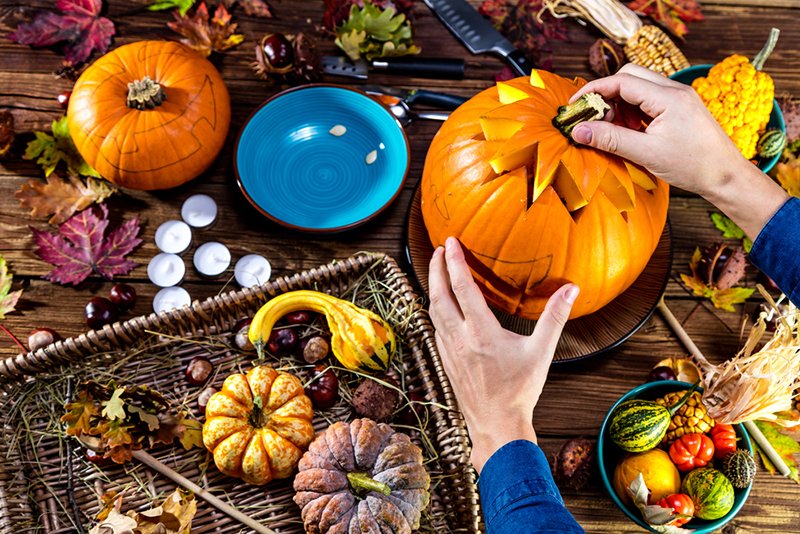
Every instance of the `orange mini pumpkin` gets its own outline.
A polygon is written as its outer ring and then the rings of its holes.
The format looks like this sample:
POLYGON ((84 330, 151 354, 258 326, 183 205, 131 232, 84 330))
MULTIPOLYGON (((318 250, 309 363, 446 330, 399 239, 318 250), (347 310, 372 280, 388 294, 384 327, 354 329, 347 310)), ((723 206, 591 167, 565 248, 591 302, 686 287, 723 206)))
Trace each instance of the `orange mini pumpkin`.
POLYGON ((248 483, 260 485, 275 479, 287 478, 291 475, 315 434, 312 424, 313 414, 311 401, 305 394, 300 380, 292 374, 279 372, 268 366, 264 365, 252 368, 247 374, 232 374, 225 379, 221 390, 211 396, 206 407, 206 419, 202 431, 204 445, 213 455, 216 466, 224 474, 241 478, 248 483))
POLYGON ((545 71, 534 71, 530 79, 521 78, 499 83, 475 96, 451 114, 432 142, 426 158, 421 186, 423 218, 433 246, 442 245, 448 236, 456 236, 464 246, 473 275, 488 301, 498 309, 530 319, 538 318, 551 294, 564 283, 573 282, 582 290, 572 309, 572 318, 595 312, 628 288, 642 272, 657 245, 665 223, 668 204, 668 186, 643 169, 623 159, 597 150, 572 143, 552 121, 585 80, 569 80, 545 71))
POLYGON ((224 144, 230 121, 230 98, 221 76, 210 62, 180 43, 164 41, 142 41, 119 47, 100 58, 87 68, 75 84, 69 102, 67 117, 70 134, 78 150, 86 161, 106 179, 123 187, 144 190, 166 189, 180 185, 196 177, 211 165, 224 144))

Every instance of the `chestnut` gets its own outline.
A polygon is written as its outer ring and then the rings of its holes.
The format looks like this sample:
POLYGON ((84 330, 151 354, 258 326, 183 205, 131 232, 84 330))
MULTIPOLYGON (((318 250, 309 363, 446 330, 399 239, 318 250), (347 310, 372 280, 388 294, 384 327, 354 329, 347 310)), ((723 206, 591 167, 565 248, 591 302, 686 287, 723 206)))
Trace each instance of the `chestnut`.
POLYGON ((274 329, 271 333, 267 343, 267 348, 270 353, 277 356, 283 356, 288 354, 295 350, 298 346, 299 340, 297 335, 293 328, 274 329))
POLYGON ((333 407, 339 399, 339 383, 338 379, 331 369, 323 365, 317 365, 314 369, 314 379, 305 389, 305 394, 309 397, 316 408, 325 409, 333 407))
POLYGON ((651 382, 665 380, 677 380, 676 375, 674 371, 671 367, 665 366, 657 366, 650 371, 647 377, 647 382, 651 382))
POLYGON ((35 351, 62 339, 60 335, 57 332, 50 328, 44 327, 33 329, 28 337, 28 347, 30 351, 35 351))
POLYGON ((287 325, 296 325, 309 324, 311 320, 310 312, 304 311, 298 311, 286 314, 283 318, 287 325))
POLYGON ((207 387, 201 391, 197 398, 197 404, 199 408, 205 410, 206 407, 212 395, 219 391, 213 387, 207 387))
POLYGON ((283 72, 291 69, 294 59, 294 50, 290 41, 282 33, 272 33, 264 36, 260 43, 260 49, 267 64, 277 72, 283 72))
POLYGON ((192 359, 186 369, 185 376, 187 382, 193 385, 198 386, 204 384, 213 371, 213 365, 207 357, 199 356, 192 359))
POLYGON ((420 403, 425 402, 424 396, 414 391, 409 393, 408 396, 409 403, 404 408, 400 410, 396 416, 396 421, 401 424, 407 426, 418 427, 421 421, 425 422, 425 408, 420 403))

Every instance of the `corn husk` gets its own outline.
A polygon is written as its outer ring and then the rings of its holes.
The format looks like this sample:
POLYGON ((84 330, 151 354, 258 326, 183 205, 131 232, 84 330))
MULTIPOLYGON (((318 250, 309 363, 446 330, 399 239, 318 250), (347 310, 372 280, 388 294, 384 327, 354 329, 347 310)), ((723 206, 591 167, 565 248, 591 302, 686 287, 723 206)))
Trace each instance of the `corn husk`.
MULTIPOLYGON (((704 389, 703 402, 711 416, 719 423, 735 424, 747 421, 760 420, 772 421, 783 426, 794 426, 800 423, 779 417, 778 413, 790 410, 793 405, 795 391, 800 385, 800 311, 791 303, 778 318, 776 330, 772 338, 760 349, 756 350, 767 329, 768 312, 763 311, 752 328, 744 346, 735 357, 719 365, 713 365, 700 354, 693 355, 702 372, 704 389)), ((775 312, 780 308, 760 285, 759 290, 775 312)))
POLYGON ((617 0, 544 0, 543 9, 548 11, 557 18, 572 17, 578 18, 590 23, 616 42, 623 45, 641 29, 643 24, 638 15, 617 0))

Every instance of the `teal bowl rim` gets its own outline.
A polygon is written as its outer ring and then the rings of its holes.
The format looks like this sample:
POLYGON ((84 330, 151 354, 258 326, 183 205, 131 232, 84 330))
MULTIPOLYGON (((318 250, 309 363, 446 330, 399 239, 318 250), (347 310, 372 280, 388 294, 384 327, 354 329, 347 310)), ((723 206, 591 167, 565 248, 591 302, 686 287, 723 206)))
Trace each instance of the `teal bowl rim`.
MULTIPOLYGON (((683 73, 692 75, 694 74, 696 78, 708 73, 713 64, 700 64, 691 66, 676 72, 669 76, 673 80, 683 73)), ((762 172, 767 173, 771 170, 779 160, 781 155, 780 153, 768 159, 760 159, 758 167, 762 172)), ((779 130, 785 133, 786 129, 784 116, 777 100, 773 98, 773 111, 776 115, 779 130)))
MULTIPOLYGON (((625 505, 616 494, 604 467, 605 439, 611 440, 607 435, 611 415, 622 402, 639 396, 642 392, 660 387, 671 387, 676 390, 689 388, 693 385, 684 381, 666 380, 643 383, 630 390, 618 399, 607 413, 602 423, 598 437, 597 448, 597 461, 604 488, 619 509, 627 516, 638 525, 651 532, 657 532, 644 522, 640 516, 633 513, 629 506, 625 505)), ((751 491, 753 482, 746 489, 734 491, 740 492, 741 498, 726 515, 721 518, 699 526, 694 530, 690 524, 683 527, 693 531, 697 534, 709 534, 721 528, 733 519, 741 509, 746 501, 751 491)), ((754 453, 753 447, 747 431, 742 424, 735 424, 734 427, 741 438, 738 448, 754 453)), ((702 388, 698 388, 698 392, 702 392, 702 388)))
POLYGON ((279 92, 268 98, 250 113, 243 123, 237 135, 233 151, 233 167, 238 187, 245 198, 253 208, 272 221, 284 227, 297 231, 314 234, 333 234, 347 231, 367 223, 379 215, 394 202, 403 190, 410 170, 411 158, 411 148, 406 132, 402 125, 386 105, 364 92, 352 87, 339 84, 323 83, 312 83, 289 88, 279 92), (286 222, 264 210, 248 193, 241 178, 238 167, 237 156, 241 137, 248 124, 259 111, 274 101, 289 93, 320 87, 326 87, 353 92, 378 104, 393 120, 401 134, 405 144, 406 161, 402 177, 394 194, 380 207, 369 215, 359 220, 346 225, 328 228, 306 227, 286 222))

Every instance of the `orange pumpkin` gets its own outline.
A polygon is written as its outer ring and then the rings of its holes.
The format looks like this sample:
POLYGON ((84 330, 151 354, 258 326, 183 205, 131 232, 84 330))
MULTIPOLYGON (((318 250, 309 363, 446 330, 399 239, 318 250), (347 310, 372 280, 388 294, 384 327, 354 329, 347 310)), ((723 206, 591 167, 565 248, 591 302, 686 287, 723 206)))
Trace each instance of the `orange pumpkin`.
POLYGON ((442 245, 448 236, 456 236, 464 247, 473 275, 488 301, 498 309, 530 319, 538 318, 551 294, 564 283, 573 282, 582 290, 572 309, 572 318, 595 312, 628 288, 642 272, 657 245, 665 223, 668 204, 668 186, 643 169, 623 159, 594 149, 574 144, 552 123, 561 108, 585 81, 580 79, 569 80, 545 71, 534 71, 530 79, 521 78, 499 83, 475 96, 451 114, 432 142, 426 158, 421 187, 423 217, 433 246, 442 245))
POLYGON ((232 374, 225 379, 221 390, 211 396, 206 407, 206 419, 202 431, 204 445, 213 455, 216 466, 223 474, 241 478, 247 483, 260 485, 275 479, 287 478, 291 475, 315 434, 312 424, 313 414, 311 401, 305 394, 300 380, 292 374, 277 371, 265 365, 252 368, 247 374, 232 374))
POLYGON ((210 62, 180 43, 164 41, 142 41, 120 47, 106 54, 87 68, 75 84, 70 98, 67 117, 70 134, 82 157, 106 179, 123 187, 144 190, 165 189, 180 185, 196 177, 210 166, 223 146, 230 124, 230 98, 221 76, 210 62))

